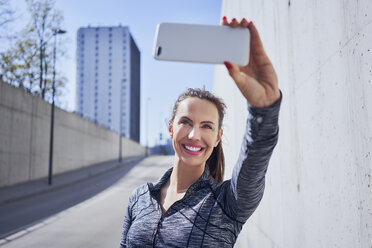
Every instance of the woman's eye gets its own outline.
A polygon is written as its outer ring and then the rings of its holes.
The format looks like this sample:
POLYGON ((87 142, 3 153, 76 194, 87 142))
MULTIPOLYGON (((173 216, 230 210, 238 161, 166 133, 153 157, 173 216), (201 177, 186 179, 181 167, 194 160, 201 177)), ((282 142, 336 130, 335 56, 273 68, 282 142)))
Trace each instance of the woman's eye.
POLYGON ((209 125, 204 125, 203 128, 211 129, 213 128, 209 125))
POLYGON ((189 124, 189 121, 185 120, 181 120, 180 123, 183 124, 189 124))

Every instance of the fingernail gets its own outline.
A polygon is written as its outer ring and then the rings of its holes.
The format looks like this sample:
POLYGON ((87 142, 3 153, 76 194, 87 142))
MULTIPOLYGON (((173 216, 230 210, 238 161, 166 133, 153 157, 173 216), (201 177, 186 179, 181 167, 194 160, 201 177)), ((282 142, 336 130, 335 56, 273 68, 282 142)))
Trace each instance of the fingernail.
POLYGON ((232 64, 230 62, 226 61, 224 61, 224 63, 227 69, 230 70, 232 68, 232 64))
POLYGON ((243 18, 242 21, 247 21, 246 18, 243 18))
POLYGON ((233 17, 232 22, 236 21, 236 18, 234 18, 233 17))
POLYGON ((251 20, 248 25, 254 24, 253 23, 251 20))
POLYGON ((225 16, 223 16, 223 20, 227 20, 227 17, 225 16))

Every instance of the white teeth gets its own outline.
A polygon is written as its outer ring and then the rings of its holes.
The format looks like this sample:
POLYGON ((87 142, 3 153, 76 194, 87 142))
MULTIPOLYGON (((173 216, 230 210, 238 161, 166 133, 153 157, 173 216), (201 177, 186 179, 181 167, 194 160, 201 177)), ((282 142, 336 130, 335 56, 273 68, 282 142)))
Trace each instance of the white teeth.
POLYGON ((185 144, 185 148, 191 151, 197 152, 195 151, 199 151, 203 148, 198 147, 194 147, 186 146, 185 144))

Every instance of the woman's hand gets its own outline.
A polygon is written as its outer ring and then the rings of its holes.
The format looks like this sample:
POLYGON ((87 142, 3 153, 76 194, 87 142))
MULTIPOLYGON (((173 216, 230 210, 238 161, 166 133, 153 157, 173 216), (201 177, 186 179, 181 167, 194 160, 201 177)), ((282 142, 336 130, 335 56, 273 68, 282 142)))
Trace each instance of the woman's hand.
MULTIPOLYGON (((242 27, 250 29, 250 46, 249 63, 245 66, 239 66, 234 63, 226 61, 225 65, 236 84, 243 95, 253 107, 268 107, 280 98, 280 92, 278 88, 278 80, 274 69, 265 51, 257 30, 253 23, 247 21, 244 17, 240 23, 234 18, 229 24, 225 16, 221 24, 233 27, 242 27)), ((233 43, 228 45, 234 45, 233 43)))

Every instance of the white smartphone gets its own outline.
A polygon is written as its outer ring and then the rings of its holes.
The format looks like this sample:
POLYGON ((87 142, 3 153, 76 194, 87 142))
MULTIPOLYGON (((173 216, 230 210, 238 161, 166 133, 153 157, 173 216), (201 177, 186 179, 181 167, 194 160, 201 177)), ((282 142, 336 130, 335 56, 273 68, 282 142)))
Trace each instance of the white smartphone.
POLYGON ((248 64, 249 57, 250 37, 249 29, 240 27, 236 28, 232 28, 228 26, 189 24, 167 23, 161 23, 157 25, 153 55, 155 59, 173 61, 196 62, 204 63, 221 64, 225 61, 230 61, 242 66, 248 64))

